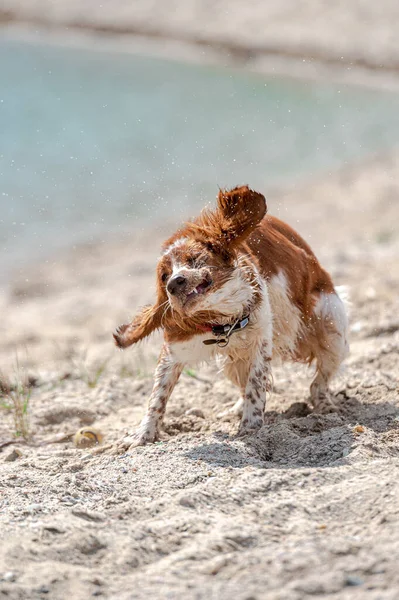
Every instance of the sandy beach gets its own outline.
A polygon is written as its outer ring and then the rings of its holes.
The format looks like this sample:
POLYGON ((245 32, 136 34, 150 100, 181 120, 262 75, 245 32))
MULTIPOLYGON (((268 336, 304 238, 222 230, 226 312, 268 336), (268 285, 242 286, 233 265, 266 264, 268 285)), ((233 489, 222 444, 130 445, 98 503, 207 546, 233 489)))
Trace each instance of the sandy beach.
POLYGON ((140 0, 133 3, 120 0, 110 3, 99 3, 94 0, 87 0, 83 3, 76 0, 0 0, 0 27, 3 34, 28 36, 42 43, 50 34, 58 42, 84 44, 88 42, 93 47, 123 50, 144 54, 204 63, 216 63, 270 75, 282 75, 290 78, 331 80, 377 87, 398 88, 399 52, 397 41, 398 6, 396 0, 387 0, 383 3, 360 0, 345 5, 309 0, 304 1, 284 0, 277 3, 257 0, 247 3, 219 0, 209 3, 202 0, 176 0, 172 2, 140 0))
MULTIPOLYGON (((399 518, 399 398, 398 394, 399 310, 399 154, 375 157, 315 182, 268 195, 269 211, 289 221, 310 243, 338 285, 349 285, 351 300, 351 355, 333 385, 338 414, 323 416, 312 414, 306 402, 311 374, 305 367, 275 365, 273 393, 267 404, 266 424, 258 434, 236 441, 237 419, 218 419, 218 414, 237 400, 237 393, 212 365, 184 372, 168 406, 165 425, 165 441, 116 456, 115 443, 127 431, 133 430, 143 415, 152 384, 152 371, 160 345, 159 337, 123 353, 112 347, 111 330, 154 296, 154 265, 162 239, 176 224, 154 229, 148 249, 148 232, 133 231, 126 239, 78 248, 22 273, 0 292, 0 358, 5 402, 7 381, 28 380, 30 441, 1 447, 0 592, 5 599, 87 597, 96 596, 118 600, 137 598, 219 598, 291 600, 322 598, 393 600, 398 596, 399 518), (105 435, 103 444, 93 449, 76 449, 68 437, 82 426, 96 427, 105 435)), ((0 442, 12 441, 15 431, 11 410, 1 409, 0 442)))
MULTIPOLYGON (((144 230, 133 229, 115 239, 71 247, 15 273, 0 290, 0 597, 9 600, 105 598, 109 599, 282 600, 322 599, 357 600, 397 600, 399 590, 399 148, 302 183, 267 193, 268 211, 292 224, 310 244, 336 284, 349 287, 351 353, 332 386, 338 413, 323 416, 311 412, 307 398, 313 370, 292 364, 274 365, 274 386, 266 408, 265 426, 255 435, 235 439, 239 419, 219 415, 238 400, 238 392, 210 365, 184 371, 166 411, 164 441, 117 455, 117 442, 127 432, 133 431, 143 416, 152 385, 152 375, 161 343, 161 334, 123 353, 113 346, 111 332, 154 297, 154 268, 162 241, 180 223, 154 221, 144 230), (76 448, 71 438, 81 426, 99 431, 104 440, 93 448, 76 448), (17 424, 14 420, 13 397, 24 408, 17 424), (22 423, 27 440, 15 435, 22 423)), ((278 3, 186 0, 97 3, 90 0, 0 0, 1 35, 83 43, 102 48, 115 42, 130 51, 236 67, 265 73, 397 88, 399 80, 398 3, 392 0, 381 3, 359 0, 346 6, 327 2, 282 0, 278 3)))

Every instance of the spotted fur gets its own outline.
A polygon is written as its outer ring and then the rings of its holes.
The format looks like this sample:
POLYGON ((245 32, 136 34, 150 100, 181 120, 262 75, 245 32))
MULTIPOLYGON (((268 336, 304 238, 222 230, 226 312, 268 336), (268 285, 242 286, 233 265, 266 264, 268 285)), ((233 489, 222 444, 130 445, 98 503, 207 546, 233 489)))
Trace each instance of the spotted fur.
POLYGON ((146 337, 157 329, 163 329, 164 343, 155 374, 155 380, 147 412, 136 433, 122 440, 121 449, 153 442, 158 439, 168 399, 185 365, 218 359, 225 374, 241 391, 242 401, 233 407, 236 413, 242 412, 239 435, 255 431, 262 427, 267 391, 271 390, 271 358, 309 363, 316 359, 316 375, 311 386, 311 401, 316 411, 329 411, 335 409, 328 390, 329 382, 348 352, 347 335, 347 319, 344 306, 336 293, 330 277, 320 265, 307 243, 285 223, 266 214, 266 201, 262 195, 245 186, 220 192, 215 210, 203 212, 195 221, 188 223, 165 243, 157 267, 157 298, 155 304, 143 308, 130 324, 120 326, 114 335, 116 344, 122 349, 146 337), (204 344, 213 325, 230 324, 248 314, 251 320, 246 328, 232 335, 225 347, 204 344))

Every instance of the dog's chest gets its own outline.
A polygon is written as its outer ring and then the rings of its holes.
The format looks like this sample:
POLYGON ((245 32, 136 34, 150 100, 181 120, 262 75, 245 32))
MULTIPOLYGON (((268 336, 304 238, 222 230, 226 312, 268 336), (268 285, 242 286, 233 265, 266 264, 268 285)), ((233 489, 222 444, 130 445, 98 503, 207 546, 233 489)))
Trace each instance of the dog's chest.
POLYGON ((169 345, 171 354, 176 361, 182 363, 197 363, 211 360, 215 356, 216 352, 215 346, 206 345, 202 342, 212 337, 212 333, 203 333, 205 334, 196 335, 188 340, 180 342, 174 342, 169 345))
POLYGON ((220 347, 216 344, 208 345, 203 343, 205 340, 216 339, 211 333, 206 333, 194 336, 189 340, 181 342, 174 342, 169 344, 170 353, 176 361, 185 364, 193 364, 203 362, 208 362, 221 355, 228 355, 232 353, 236 354, 245 349, 248 345, 248 338, 249 336, 247 331, 243 331, 232 334, 226 347, 220 347))

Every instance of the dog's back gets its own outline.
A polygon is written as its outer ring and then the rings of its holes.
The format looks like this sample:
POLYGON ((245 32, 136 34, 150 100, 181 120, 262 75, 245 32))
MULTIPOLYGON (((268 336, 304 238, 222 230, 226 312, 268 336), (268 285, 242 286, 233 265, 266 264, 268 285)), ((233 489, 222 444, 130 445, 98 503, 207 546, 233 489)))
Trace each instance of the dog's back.
POLYGON ((273 216, 266 215, 257 228, 248 238, 247 243, 259 263, 260 272, 267 281, 272 281, 274 277, 284 273, 287 285, 287 291, 290 301, 300 310, 305 323, 309 318, 320 293, 334 293, 334 287, 330 276, 320 265, 315 255, 309 246, 298 233, 287 224, 273 216))

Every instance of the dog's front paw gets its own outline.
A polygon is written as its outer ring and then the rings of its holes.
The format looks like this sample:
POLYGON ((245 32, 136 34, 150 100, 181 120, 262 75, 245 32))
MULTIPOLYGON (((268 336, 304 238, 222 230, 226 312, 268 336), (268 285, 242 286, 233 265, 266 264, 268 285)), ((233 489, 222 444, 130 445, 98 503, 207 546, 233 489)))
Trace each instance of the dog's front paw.
POLYGON ((324 415, 338 412, 339 408, 337 406, 334 402, 330 394, 323 394, 317 398, 313 398, 312 400, 313 408, 313 413, 318 414, 324 415))
POLYGON ((116 443, 115 448, 115 454, 122 454, 137 447, 152 443, 158 440, 158 436, 156 433, 146 430, 143 431, 139 430, 133 434, 127 435, 122 438, 116 443))

